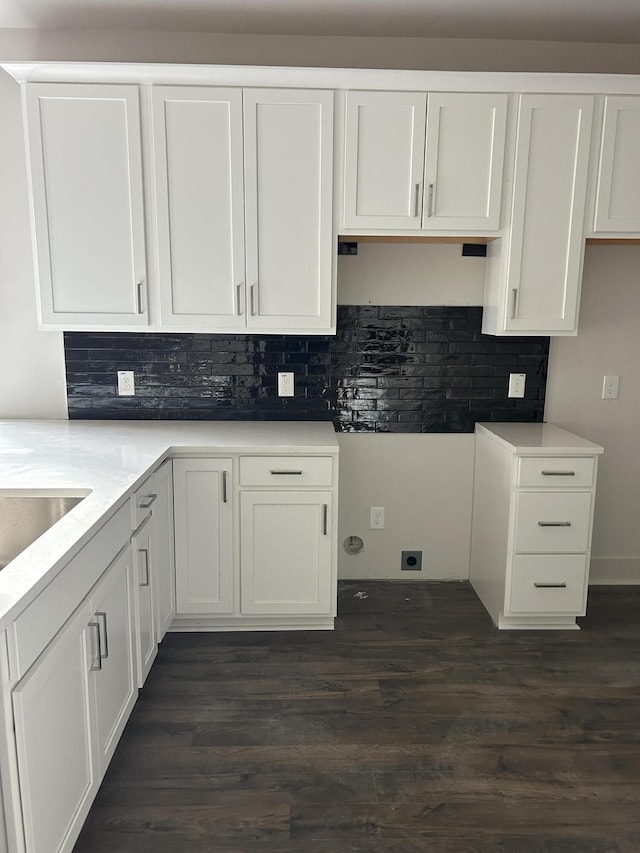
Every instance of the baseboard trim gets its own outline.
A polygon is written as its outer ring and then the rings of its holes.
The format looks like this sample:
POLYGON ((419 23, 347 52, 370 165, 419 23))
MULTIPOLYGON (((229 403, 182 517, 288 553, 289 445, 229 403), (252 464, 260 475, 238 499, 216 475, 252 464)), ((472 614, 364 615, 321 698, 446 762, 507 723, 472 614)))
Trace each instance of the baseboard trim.
POLYGON ((590 564, 589 585, 640 585, 640 557, 638 558, 592 558, 590 564))

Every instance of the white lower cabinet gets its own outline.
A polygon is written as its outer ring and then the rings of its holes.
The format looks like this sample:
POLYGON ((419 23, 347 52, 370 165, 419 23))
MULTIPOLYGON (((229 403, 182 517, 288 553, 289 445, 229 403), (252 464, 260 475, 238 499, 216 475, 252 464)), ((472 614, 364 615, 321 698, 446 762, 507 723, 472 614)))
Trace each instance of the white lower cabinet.
POLYGON ((133 556, 134 560, 135 592, 136 647, 138 686, 142 688, 157 653, 158 645, 156 633, 156 608, 154 596, 154 567, 153 563, 154 541, 154 517, 150 514, 132 537, 133 556))
POLYGON ((154 569, 154 584, 156 619, 156 631, 157 641, 161 642, 172 622, 175 615, 175 567, 174 544, 173 493, 173 481, 172 460, 167 460, 153 474, 153 490, 157 497, 155 504, 152 509, 154 520, 155 545, 153 555, 154 569))
POLYGON ((477 424, 476 429, 476 458, 474 487, 470 581, 498 628, 577 628, 576 616, 584 615, 586 608, 597 460, 602 447, 549 424, 477 424))
POLYGON ((95 587, 12 691, 17 768, 26 853, 64 853, 71 850, 137 697, 133 643, 133 602, 131 549, 127 546, 116 558, 95 587))

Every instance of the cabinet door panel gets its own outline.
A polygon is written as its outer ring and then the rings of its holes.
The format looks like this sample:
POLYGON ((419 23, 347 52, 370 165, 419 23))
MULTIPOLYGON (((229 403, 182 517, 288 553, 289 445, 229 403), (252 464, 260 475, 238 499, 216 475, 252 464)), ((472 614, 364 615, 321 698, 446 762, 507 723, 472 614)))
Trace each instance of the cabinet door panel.
POLYGON ((74 327, 142 325, 147 324, 145 252, 139 105, 137 87, 78 84, 29 84, 26 90, 41 316, 41 322, 74 327))
POLYGON ((331 298, 333 273, 332 228, 332 204, 333 93, 310 90, 246 90, 244 94, 246 258, 247 282, 249 288, 247 324, 251 328, 271 328, 328 329, 332 322, 331 298))
POLYGON ((350 228, 421 229, 421 191, 424 167, 426 97, 423 93, 348 92, 346 103, 346 128, 344 226, 350 228))
POLYGON ((161 299, 161 320, 164 325, 178 325, 184 328, 244 328, 244 231, 242 111, 242 94, 240 90, 207 88, 153 87, 153 106, 156 190, 157 196, 161 299))
POLYGON ((319 492, 283 492, 244 492, 241 496, 241 611, 246 614, 323 614, 331 612, 331 493, 319 492))
POLYGON ((423 229, 496 230, 500 224, 500 213, 508 95, 451 93, 428 95, 423 229))
POLYGON ((640 158, 638 154, 640 143, 640 96, 614 97, 610 96, 605 99, 604 121, 598 179, 595 224, 595 232, 619 232, 640 233, 640 158))
POLYGON ((593 107, 593 98, 589 96, 521 95, 519 116, 513 203, 511 245, 508 267, 506 329, 513 331, 574 331, 577 321, 577 307, 582 271, 584 222, 587 176, 593 107))
POLYGON ((134 566, 135 608, 137 639, 137 664, 138 686, 142 687, 157 653, 157 645, 155 621, 156 615, 154 595, 154 567, 153 562, 154 546, 153 516, 150 516, 132 538, 132 543, 134 566))
POLYGON ((169 459, 153 474, 153 488, 158 497, 153 509, 155 528, 154 567, 155 565, 154 588, 156 602, 156 629, 158 643, 162 640, 172 621, 175 614, 175 568, 174 545, 173 484, 172 463, 169 459))
POLYGON ((13 692, 13 701, 20 785, 27 853, 70 851, 97 789, 99 776, 98 769, 94 766, 89 683, 90 668, 94 654, 89 637, 91 616, 89 605, 85 604, 75 614, 13 692))
POLYGON ((175 459, 174 466, 176 568, 176 613, 234 613, 232 526, 232 509, 230 488, 232 465, 231 459, 175 459))

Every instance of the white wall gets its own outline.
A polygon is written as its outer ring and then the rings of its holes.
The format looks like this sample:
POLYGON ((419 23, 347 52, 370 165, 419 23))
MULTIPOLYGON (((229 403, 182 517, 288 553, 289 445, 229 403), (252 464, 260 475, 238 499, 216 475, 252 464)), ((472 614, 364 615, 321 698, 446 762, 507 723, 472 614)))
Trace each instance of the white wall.
MULTIPOLYGON (((196 33, 21 31, 0 31, 0 57, 4 60, 86 60, 364 67, 485 71, 540 71, 636 73, 640 70, 640 45, 602 45, 474 40, 268 37, 200 34, 196 33)), ((341 537, 365 528, 366 562, 341 557, 340 576, 396 577, 401 548, 425 550, 425 576, 458 577, 468 564, 468 518, 472 464, 470 436, 342 436, 341 537), (366 529, 373 485, 378 489, 376 502, 387 507, 388 526, 374 535, 366 529), (459 514, 442 514, 442 507, 460 508, 459 514)), ((62 335, 36 332, 26 184, 18 85, 0 71, 0 413, 0 418, 66 416, 62 335)), ((456 246, 361 246, 359 257, 340 259, 339 299, 342 303, 411 303, 422 299, 437 304, 480 304, 482 260, 460 257, 456 246)), ((596 521, 596 553, 604 557, 626 556, 638 560, 640 548, 633 532, 638 529, 636 503, 628 500, 628 487, 618 489, 611 444, 620 440, 617 433, 637 432, 638 421, 625 413, 601 440, 608 448, 596 521), (620 544, 620 531, 624 531, 624 549, 620 544)), ((585 364, 571 348, 586 340, 582 331, 577 338, 554 344, 550 387, 574 388, 585 379, 585 364)), ((613 248, 606 264, 606 285, 614 315, 628 311, 630 269, 613 248)), ((604 329, 595 315, 591 335, 600 342, 613 337, 623 352, 636 340, 631 320, 604 329)), ((548 413, 581 432, 591 428, 589 418, 574 418, 551 397, 548 413)), ((598 287, 590 284, 594 252, 589 252, 586 265, 587 293, 598 287)), ((615 366, 623 376, 623 394, 631 373, 615 366)))
POLYGON ((545 418, 603 445, 605 452, 599 463, 599 468, 592 552, 592 581, 597 582, 640 582, 640 423, 640 246, 591 246, 586 249, 579 333, 576 338, 552 338, 545 418), (601 399, 604 374, 621 376, 618 400, 601 399))

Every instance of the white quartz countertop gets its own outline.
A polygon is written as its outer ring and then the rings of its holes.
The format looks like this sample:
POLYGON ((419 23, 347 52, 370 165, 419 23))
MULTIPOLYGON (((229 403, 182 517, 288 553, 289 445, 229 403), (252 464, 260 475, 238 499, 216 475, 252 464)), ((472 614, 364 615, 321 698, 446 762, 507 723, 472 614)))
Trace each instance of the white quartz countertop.
POLYGON ((0 494, 16 490, 42 490, 89 495, 0 572, 0 622, 4 622, 22 609, 63 567, 97 531, 112 513, 127 500, 129 492, 143 482, 147 474, 167 457, 202 453, 333 454, 338 453, 338 444, 331 422, 240 422, 11 420, 0 422, 0 494))
POLYGON ((604 453, 604 448, 597 444, 552 424, 546 423, 485 423, 476 423, 476 431, 483 431, 502 444, 511 448, 514 454, 548 456, 572 454, 600 454, 604 453))

